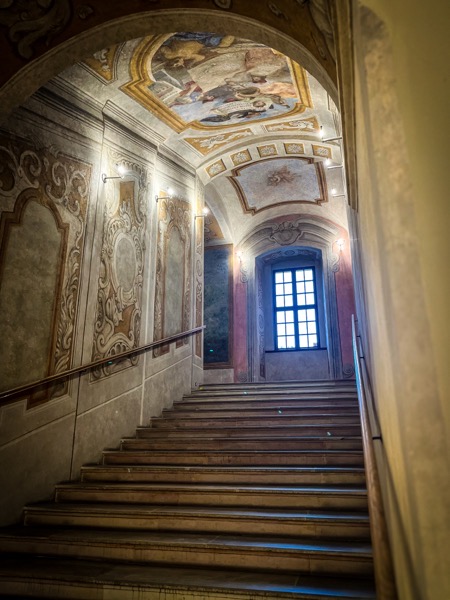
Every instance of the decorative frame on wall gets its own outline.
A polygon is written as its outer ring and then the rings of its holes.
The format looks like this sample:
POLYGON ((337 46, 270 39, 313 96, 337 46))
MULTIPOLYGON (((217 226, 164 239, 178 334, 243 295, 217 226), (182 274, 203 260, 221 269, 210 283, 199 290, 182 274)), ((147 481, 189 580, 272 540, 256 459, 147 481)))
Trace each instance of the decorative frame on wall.
MULTIPOLYGON (((16 140, 13 145, 0 137, 0 151, 3 167, 0 177, 1 182, 0 195, 4 209, 0 221, 0 283, 2 278, 11 228, 22 226, 24 216, 31 203, 35 202, 51 212, 60 238, 59 257, 54 284, 55 296, 51 321, 51 329, 46 372, 40 376, 60 373, 70 368, 74 347, 74 334, 76 326, 80 280, 92 170, 92 165, 52 148, 37 148, 24 141, 16 140)), ((28 399, 27 408, 31 407, 68 392, 70 383, 66 382, 61 385, 51 385, 35 390, 28 399)))
MULTIPOLYGON (((184 257, 182 257, 183 275, 183 283, 181 307, 181 326, 184 331, 189 329, 190 320, 191 260, 191 228, 192 216, 190 203, 178 197, 159 199, 158 206, 158 228, 156 274, 155 289, 154 322, 154 342, 165 337, 165 332, 167 328, 165 309, 166 297, 166 271, 168 260, 169 241, 172 230, 176 228, 184 245, 184 257)), ((153 349, 153 356, 157 357, 169 352, 169 344, 153 349)), ((189 343, 188 338, 177 342, 177 347, 189 343)), ((164 196, 165 192, 161 189, 159 196, 164 196)))
POLYGON ((325 170, 322 162, 318 162, 311 158, 302 157, 288 158, 271 158, 235 168, 231 171, 232 175, 227 177, 235 189, 244 213, 253 215, 276 206, 298 204, 315 204, 320 205, 328 201, 328 195, 325 170), (293 198, 288 200, 277 201, 260 208, 256 206, 250 206, 245 190, 239 179, 245 172, 245 170, 252 169, 263 163, 265 168, 279 164, 285 163, 285 165, 272 173, 274 187, 278 184, 283 185, 283 169, 289 174, 286 161, 299 161, 308 165, 314 165, 317 182, 317 186, 319 191, 319 196, 313 200, 297 199, 293 198))
MULTIPOLYGON (((139 346, 141 327, 143 274, 145 257, 146 209, 147 172, 143 164, 131 161, 118 152, 109 150, 110 163, 123 165, 127 171, 126 179, 108 187, 110 198, 105 203, 103 237, 101 253, 101 269, 98 281, 97 305, 92 354, 93 361, 133 349, 139 346)), ((139 356, 132 356, 110 365, 106 364, 91 371, 91 382, 111 374, 138 364, 139 356)))
POLYGON ((204 335, 204 343, 205 347, 204 356, 204 369, 220 369, 231 368, 233 365, 233 294, 233 244, 219 244, 205 247, 205 267, 204 271, 205 275, 205 299, 204 308, 206 329, 204 335), (216 260, 214 263, 215 271, 214 284, 226 285, 228 289, 227 298, 213 298, 213 305, 215 308, 215 312, 219 311, 222 321, 223 310, 226 310, 228 315, 228 328, 225 337, 226 344, 228 349, 228 356, 227 360, 216 362, 207 362, 207 355, 206 348, 212 332, 215 334, 220 328, 220 323, 213 327, 207 327, 208 313, 211 309, 207 304, 212 287, 212 283, 207 280, 209 264, 208 258, 214 253, 223 253, 225 250, 228 254, 227 260, 221 263, 216 260))

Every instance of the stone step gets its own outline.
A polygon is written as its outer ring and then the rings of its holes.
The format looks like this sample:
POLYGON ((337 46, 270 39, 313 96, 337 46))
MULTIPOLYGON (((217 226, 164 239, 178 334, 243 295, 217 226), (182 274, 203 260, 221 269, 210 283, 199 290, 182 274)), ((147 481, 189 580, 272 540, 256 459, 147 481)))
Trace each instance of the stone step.
POLYGON ((193 409, 182 405, 178 405, 171 409, 162 410, 162 418, 215 418, 251 418, 255 417, 269 419, 278 417, 279 415, 303 418, 308 418, 312 416, 317 416, 330 419, 346 417, 355 417, 359 418, 359 410, 357 406, 350 408, 323 407, 305 408, 291 407, 282 405, 266 408, 258 408, 234 407, 231 409, 214 407, 214 409, 202 408, 197 408, 193 409))
POLYGON ((300 393, 313 393, 317 392, 334 393, 345 391, 356 392, 356 384, 354 380, 352 381, 332 382, 328 381, 292 382, 249 383, 239 384, 241 383, 213 384, 202 384, 191 392, 196 393, 206 392, 204 393, 215 392, 229 393, 236 392, 241 393, 245 392, 266 393, 288 393, 292 391, 296 391, 300 393))
POLYGON ((203 451, 190 450, 168 451, 134 451, 108 450, 102 452, 103 464, 146 464, 163 465, 174 464, 197 465, 257 465, 261 466, 276 465, 306 465, 310 466, 317 465, 327 465, 356 466, 364 464, 363 453, 357 450, 274 450, 270 451, 232 450, 209 451, 206 455, 203 451))
POLYGON ((124 483, 82 483, 58 484, 55 489, 55 501, 60 502, 93 502, 121 504, 182 505, 242 507, 249 509, 253 507, 264 508, 306 509, 367 511, 367 496, 365 487, 361 485, 291 485, 287 486, 275 485, 263 485, 187 484, 153 483, 138 484, 124 483))
POLYGON ((191 399, 185 397, 185 399, 174 402, 173 408, 179 410, 194 410, 203 408, 209 410, 249 409, 289 407, 294 407, 303 410, 315 409, 320 410, 329 408, 341 411, 346 408, 359 409, 359 407, 357 399, 313 399, 290 398, 278 399, 253 399, 244 398, 212 401, 201 399, 191 399))
POLYGON ((173 439, 199 438, 207 434, 208 438, 223 438, 248 437, 252 438, 266 436, 270 437, 277 436, 313 437, 324 436, 338 438, 344 436, 361 436, 361 429, 360 424, 342 425, 331 424, 288 425, 284 425, 231 427, 225 425, 221 428, 207 428, 199 426, 184 429, 182 428, 170 428, 138 427, 135 434, 140 438, 145 437, 173 439))
POLYGON ((278 466, 264 467, 194 466, 138 466, 134 465, 114 466, 84 466, 81 471, 81 482, 127 482, 142 483, 146 482, 175 483, 199 483, 264 485, 346 484, 365 485, 365 472, 363 467, 282 467, 278 466))
POLYGON ((371 575, 373 570, 371 547, 367 542, 351 541, 322 541, 306 538, 246 536, 162 532, 127 530, 63 529, 24 527, 0 532, 0 552, 92 559, 205 567, 238 568, 245 564, 247 569, 292 571, 316 574, 345 574, 362 577, 371 575))
POLYGON ((323 449, 362 450, 362 439, 358 437, 335 438, 331 437, 285 437, 280 436, 267 438, 194 438, 179 440, 170 440, 155 438, 123 438, 119 447, 124 450, 201 450, 205 452, 212 450, 303 450, 310 449, 314 450, 323 449))
POLYGON ((53 558, 17 556, 3 556, 0 565, 0 587, 5 595, 10 594, 15 597, 64 598, 92 600, 119 598, 125 600, 197 600, 284 600, 288 599, 309 600, 375 600, 375 591, 373 581, 369 579, 315 576, 296 573, 231 570, 205 569, 129 563, 125 564, 103 561, 78 560, 74 569, 74 560, 53 558))
POLYGON ((242 400, 249 401, 253 401, 278 400, 276 401, 295 399, 300 402, 303 401, 327 401, 331 402, 341 400, 357 400, 357 394, 355 390, 329 391, 312 391, 304 392, 293 390, 286 390, 277 392, 258 391, 238 391, 229 390, 225 391, 200 391, 192 392, 183 396, 184 401, 192 400, 199 401, 221 402, 242 400))
POLYGON ((345 415, 339 416, 331 416, 320 414, 312 414, 297 416, 293 416, 280 414, 269 417, 250 417, 242 416, 205 418, 197 417, 191 418, 179 415, 169 416, 162 418, 152 418, 151 425, 155 428, 181 428, 198 427, 217 428, 228 427, 263 426, 268 427, 276 425, 280 426, 287 425, 291 426, 296 425, 305 425, 309 424, 316 425, 320 424, 329 426, 334 425, 359 425, 360 421, 359 415, 349 416, 345 415))
POLYGON ((290 536, 314 538, 370 541, 369 518, 367 514, 355 512, 321 511, 289 511, 259 510, 178 506, 116 505, 101 506, 94 504, 71 504, 45 503, 24 508, 24 522, 26 526, 47 527, 74 527, 113 528, 138 530, 230 533, 242 535, 277 536, 290 536))
POLYGON ((356 382, 352 379, 328 379, 313 379, 298 381, 300 380, 289 380, 265 382, 221 383, 213 383, 201 384, 201 387, 214 389, 215 388, 232 388, 245 389, 250 387, 263 388, 269 388, 273 387, 278 388, 292 387, 329 386, 337 387, 354 386, 355 388, 356 382))

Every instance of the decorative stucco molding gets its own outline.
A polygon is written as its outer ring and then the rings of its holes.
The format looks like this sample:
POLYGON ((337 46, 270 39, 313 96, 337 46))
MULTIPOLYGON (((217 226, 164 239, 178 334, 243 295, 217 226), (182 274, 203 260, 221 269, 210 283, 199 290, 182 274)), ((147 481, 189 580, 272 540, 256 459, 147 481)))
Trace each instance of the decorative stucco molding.
MULTIPOLYGON (((144 165, 130 160, 119 152, 110 150, 109 155, 110 162, 125 166, 128 174, 127 179, 108 187, 112 194, 111 202, 105 202, 103 238, 101 253, 101 267, 98 282, 97 305, 92 354, 92 360, 96 360, 117 354, 139 346, 142 309, 142 292, 145 250, 146 215, 145 194, 147 187, 147 173, 144 165)), ((95 380, 139 362, 137 356, 110 365, 105 365, 92 371, 91 379, 95 380)))

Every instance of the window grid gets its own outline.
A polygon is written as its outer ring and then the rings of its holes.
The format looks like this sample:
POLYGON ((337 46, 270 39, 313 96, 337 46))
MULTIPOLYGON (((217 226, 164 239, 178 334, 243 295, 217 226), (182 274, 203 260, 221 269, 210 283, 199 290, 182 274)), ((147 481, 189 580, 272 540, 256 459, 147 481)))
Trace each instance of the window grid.
POLYGON ((276 350, 283 350, 315 349, 319 347, 319 343, 316 292, 315 291, 315 271, 313 266, 304 268, 296 268, 274 272, 275 327, 276 350))

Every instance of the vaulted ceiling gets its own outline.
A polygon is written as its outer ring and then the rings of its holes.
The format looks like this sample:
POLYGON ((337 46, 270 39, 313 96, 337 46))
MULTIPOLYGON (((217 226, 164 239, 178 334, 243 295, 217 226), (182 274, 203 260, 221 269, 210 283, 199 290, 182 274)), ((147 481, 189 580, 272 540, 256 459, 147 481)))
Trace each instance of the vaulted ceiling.
POLYGON ((338 110, 323 87, 299 65, 278 51, 256 42, 229 35, 200 32, 179 32, 140 38, 101 50, 65 71, 47 85, 60 91, 74 93, 101 109, 106 105, 115 106, 136 120, 143 132, 148 131, 168 155, 193 167, 206 187, 206 197, 221 235, 212 235, 212 244, 223 240, 236 242, 258 223, 278 215, 314 212, 321 206, 323 215, 343 224, 344 212, 341 147, 339 142, 340 120, 338 110))

